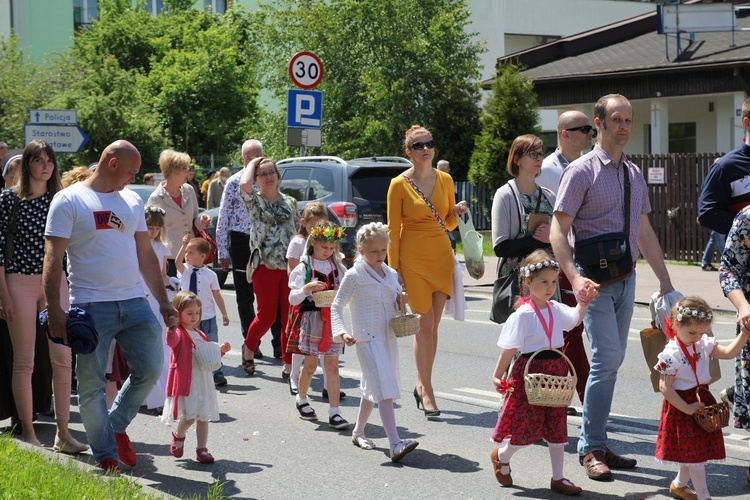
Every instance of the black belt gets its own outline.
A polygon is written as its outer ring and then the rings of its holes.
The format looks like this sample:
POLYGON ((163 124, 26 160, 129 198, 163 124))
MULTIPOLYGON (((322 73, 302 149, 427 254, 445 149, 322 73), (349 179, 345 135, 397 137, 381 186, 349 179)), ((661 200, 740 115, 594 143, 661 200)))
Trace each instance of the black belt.
MULTIPOLYGON (((558 352, 550 350, 545 350, 538 353, 535 359, 557 359, 561 357, 561 356, 558 352)), ((527 353, 522 353, 520 356, 527 358, 530 358, 535 352, 529 352, 527 353)))

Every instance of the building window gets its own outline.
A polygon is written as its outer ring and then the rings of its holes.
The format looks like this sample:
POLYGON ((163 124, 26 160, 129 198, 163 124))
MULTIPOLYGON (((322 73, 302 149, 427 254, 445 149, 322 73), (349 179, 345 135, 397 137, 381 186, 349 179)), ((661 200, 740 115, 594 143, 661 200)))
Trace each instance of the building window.
POLYGON ((98 19, 98 0, 74 0, 73 4, 74 14, 74 28, 77 30, 85 27, 89 27, 94 20, 98 19))
POLYGON ((204 10, 212 12, 218 14, 224 14, 227 9, 227 0, 204 0, 204 10))
POLYGON ((696 122, 687 122, 685 123, 669 123, 669 140, 668 149, 669 153, 695 153, 697 149, 696 132, 696 122))

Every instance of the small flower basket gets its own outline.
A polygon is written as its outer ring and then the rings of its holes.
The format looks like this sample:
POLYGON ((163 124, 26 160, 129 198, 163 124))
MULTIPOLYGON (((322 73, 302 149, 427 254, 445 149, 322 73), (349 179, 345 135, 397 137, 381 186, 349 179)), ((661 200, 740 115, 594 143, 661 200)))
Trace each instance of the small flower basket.
POLYGON ((221 353, 220 346, 215 342, 210 341, 208 342, 198 342, 195 346, 195 352, 197 363, 201 370, 211 372, 218 370, 221 366, 221 353))
POLYGON ((335 298, 336 294, 336 290, 325 290, 327 291, 316 292, 312 294, 313 300, 316 307, 321 308, 327 307, 330 308, 335 298))
POLYGON ((557 349, 540 349, 533 354, 528 360, 524 370, 524 385, 528 401, 530 405, 551 407, 566 407, 570 405, 576 387, 577 379, 575 370, 569 358, 563 353, 557 349), (562 376, 551 375, 542 373, 528 373, 531 362, 537 354, 544 350, 550 350, 559 353, 565 360, 568 364, 570 369, 570 375, 562 376))
POLYGON ((418 314, 409 313, 400 296, 397 303, 400 315, 394 318, 390 321, 390 325, 397 337, 407 337, 415 334, 419 331, 420 315, 418 314))
MULTIPOLYGON (((707 432, 714 432, 728 426, 729 421, 730 409, 727 403, 722 401, 722 402, 701 408, 693 414, 694 419, 703 430, 707 432)), ((701 402, 697 387, 696 387, 696 394, 698 402, 701 402)))

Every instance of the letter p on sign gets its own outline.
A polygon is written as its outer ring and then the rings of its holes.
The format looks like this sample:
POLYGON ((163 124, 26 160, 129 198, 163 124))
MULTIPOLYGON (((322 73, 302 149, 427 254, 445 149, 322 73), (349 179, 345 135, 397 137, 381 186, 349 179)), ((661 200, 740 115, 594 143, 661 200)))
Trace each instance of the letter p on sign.
POLYGON ((288 94, 287 127, 298 128, 321 128, 322 122, 322 106, 323 100, 321 91, 289 89, 288 94))

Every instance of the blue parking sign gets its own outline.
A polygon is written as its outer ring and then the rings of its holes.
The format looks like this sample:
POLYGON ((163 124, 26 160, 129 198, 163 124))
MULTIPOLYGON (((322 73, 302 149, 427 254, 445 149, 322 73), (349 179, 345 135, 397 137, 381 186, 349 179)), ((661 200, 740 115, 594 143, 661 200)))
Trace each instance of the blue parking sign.
POLYGON ((298 128, 317 129, 321 128, 322 122, 322 106, 323 96, 321 91, 289 89, 287 94, 288 98, 287 113, 287 127, 298 128))

